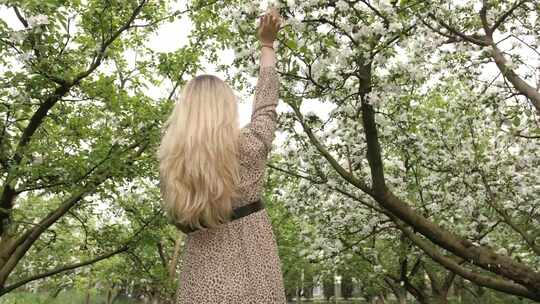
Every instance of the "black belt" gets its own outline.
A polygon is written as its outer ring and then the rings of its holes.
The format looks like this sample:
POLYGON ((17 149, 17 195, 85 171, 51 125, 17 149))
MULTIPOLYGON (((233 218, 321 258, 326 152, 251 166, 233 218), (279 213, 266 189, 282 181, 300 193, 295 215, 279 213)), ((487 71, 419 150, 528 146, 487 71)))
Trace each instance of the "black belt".
MULTIPOLYGON (((241 218, 258 211, 264 209, 264 205, 260 199, 253 202, 233 209, 232 214, 231 221, 241 218)), ((189 226, 184 225, 179 223, 174 223, 175 226, 183 232, 187 234, 196 231, 200 229, 189 226)), ((203 227, 207 228, 204 224, 203 227)))

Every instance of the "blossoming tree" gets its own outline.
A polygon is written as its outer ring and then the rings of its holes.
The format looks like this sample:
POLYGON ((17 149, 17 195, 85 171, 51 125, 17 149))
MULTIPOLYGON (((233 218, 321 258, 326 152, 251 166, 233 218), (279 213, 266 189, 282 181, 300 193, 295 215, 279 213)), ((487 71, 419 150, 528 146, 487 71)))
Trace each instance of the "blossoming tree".
MULTIPOLYGON (((143 189, 157 188, 154 150, 159 140, 160 123, 171 108, 173 91, 163 98, 150 98, 146 88, 148 84, 157 85, 161 79, 170 80, 175 90, 183 81, 183 77, 199 68, 197 47, 189 43, 176 52, 157 54, 144 44, 162 22, 186 14, 185 10, 171 11, 166 1, 18 1, 0 1, 2 16, 0 23, 0 288, 0 296, 28 283, 60 273, 71 271, 126 252, 132 257, 137 256, 135 244, 142 239, 155 241, 156 235, 147 227, 161 224, 158 197, 154 191, 139 193, 143 189), (138 197, 125 204, 127 193, 138 197), (136 56, 136 60, 128 60, 129 56, 136 56), (137 200, 146 204, 134 205, 137 200)), ((167 263, 163 248, 158 246, 163 263, 167 263)), ((151 243, 151 248, 157 251, 156 244, 151 243)), ((175 246, 173 239, 168 248, 175 246)))
MULTIPOLYGON (((327 229, 339 231, 341 227, 353 227, 360 239, 384 222, 391 228, 384 233, 401 233, 428 257, 451 272, 480 286, 540 301, 540 206, 538 181, 540 177, 538 90, 539 3, 532 1, 316 1, 290 1, 277 2, 287 20, 278 43, 278 69, 281 76, 280 98, 289 108, 280 115, 280 131, 286 133, 289 159, 270 165, 275 169, 301 180, 299 187, 285 188, 282 194, 291 211, 312 220, 313 212, 330 219, 327 229), (303 108, 318 105, 318 111, 306 112, 303 108)), ((201 36, 211 28, 220 29, 216 39, 237 52, 234 64, 240 73, 231 73, 239 87, 247 75, 254 75, 256 38, 252 29, 254 21, 262 11, 258 1, 223 1, 196 13, 207 18, 193 18, 201 36)))

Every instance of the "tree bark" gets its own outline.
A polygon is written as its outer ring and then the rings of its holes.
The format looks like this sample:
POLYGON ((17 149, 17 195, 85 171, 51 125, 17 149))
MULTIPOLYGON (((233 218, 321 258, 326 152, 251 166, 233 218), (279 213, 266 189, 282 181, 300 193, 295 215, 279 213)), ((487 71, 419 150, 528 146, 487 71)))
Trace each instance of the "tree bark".
POLYGON ((168 269, 169 275, 170 280, 174 280, 176 276, 176 265, 177 267, 179 257, 181 253, 181 248, 182 240, 184 239, 184 235, 181 233, 179 233, 178 236, 175 241, 175 245, 173 255, 169 263, 168 269))
POLYGON ((90 293, 92 285, 91 280, 89 280, 87 287, 85 301, 86 304, 91 304, 91 295, 90 293))

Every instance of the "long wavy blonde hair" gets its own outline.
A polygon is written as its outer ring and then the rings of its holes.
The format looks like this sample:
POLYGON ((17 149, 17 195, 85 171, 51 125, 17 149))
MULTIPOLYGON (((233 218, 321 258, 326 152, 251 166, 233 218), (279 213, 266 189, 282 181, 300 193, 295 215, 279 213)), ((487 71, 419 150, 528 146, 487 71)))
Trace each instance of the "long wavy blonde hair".
POLYGON ((239 181, 238 146, 239 124, 236 98, 231 88, 218 77, 206 74, 195 77, 186 84, 179 99, 166 123, 158 153, 160 177, 160 189, 163 197, 162 204, 170 220, 196 228, 213 227, 230 220, 233 200, 239 197, 237 186, 239 181))

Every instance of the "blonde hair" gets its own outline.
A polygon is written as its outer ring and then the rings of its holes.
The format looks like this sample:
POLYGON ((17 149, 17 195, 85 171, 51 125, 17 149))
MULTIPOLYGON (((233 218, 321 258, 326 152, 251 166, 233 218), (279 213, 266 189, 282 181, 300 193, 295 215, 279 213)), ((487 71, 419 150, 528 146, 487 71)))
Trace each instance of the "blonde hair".
POLYGON ((163 197, 162 205, 169 218, 175 222, 198 228, 213 227, 230 220, 233 200, 239 197, 237 186, 239 181, 238 146, 239 124, 236 98, 231 88, 218 77, 211 75, 200 75, 189 81, 183 89, 182 93, 166 123, 158 153, 160 177, 160 189, 163 197))

